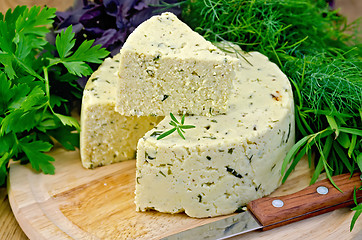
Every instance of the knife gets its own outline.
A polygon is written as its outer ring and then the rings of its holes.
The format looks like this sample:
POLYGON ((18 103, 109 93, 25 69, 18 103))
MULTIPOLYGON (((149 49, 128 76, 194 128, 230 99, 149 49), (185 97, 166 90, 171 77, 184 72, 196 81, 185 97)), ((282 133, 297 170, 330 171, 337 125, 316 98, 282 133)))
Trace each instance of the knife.
MULTIPOLYGON (((250 202, 247 206, 247 210, 243 212, 223 219, 180 232, 162 239, 162 240, 191 239, 205 239, 209 240, 216 239, 225 239, 259 229, 264 231, 321 214, 332 211, 339 208, 350 206, 354 204, 354 190, 361 187, 362 176, 361 173, 356 173, 351 176, 351 174, 344 174, 331 177, 341 191, 337 190, 328 179, 322 180, 298 192, 289 195, 277 197, 265 197, 250 202)), ((362 202, 362 190, 356 192, 357 203, 362 202)))

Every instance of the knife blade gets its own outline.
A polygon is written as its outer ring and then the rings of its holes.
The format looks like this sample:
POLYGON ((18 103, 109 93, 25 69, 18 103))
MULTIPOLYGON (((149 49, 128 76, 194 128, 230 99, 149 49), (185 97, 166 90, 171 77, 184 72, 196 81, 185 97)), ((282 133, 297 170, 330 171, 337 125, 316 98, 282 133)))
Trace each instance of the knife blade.
MULTIPOLYGON (((362 177, 361 173, 356 173, 351 176, 351 174, 344 174, 331 177, 341 191, 335 188, 328 179, 322 180, 298 192, 289 195, 277 197, 265 197, 250 202, 247 206, 247 211, 213 222, 190 229, 162 238, 162 240, 201 239, 209 240, 230 238, 241 234, 260 229, 264 231, 304 219, 332 211, 336 209, 353 205, 354 203, 353 197, 355 189, 361 188, 362 177)), ((358 203, 362 202, 362 191, 356 191, 356 198, 358 203)))

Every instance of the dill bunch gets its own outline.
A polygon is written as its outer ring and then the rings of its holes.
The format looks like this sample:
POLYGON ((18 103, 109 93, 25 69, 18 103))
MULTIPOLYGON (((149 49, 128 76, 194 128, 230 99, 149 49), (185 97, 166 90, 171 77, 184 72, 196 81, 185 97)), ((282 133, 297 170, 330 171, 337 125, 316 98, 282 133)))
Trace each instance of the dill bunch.
MULTIPOLYGON (((357 158, 362 153, 361 133, 362 129, 361 118, 362 105, 361 54, 360 40, 356 31, 358 27, 358 21, 348 26, 345 18, 330 8, 325 0, 253 0, 249 1, 229 0, 202 0, 198 1, 188 0, 185 4, 182 16, 184 21, 210 41, 218 41, 225 40, 238 44, 244 51, 258 51, 269 57, 271 61, 275 62, 289 78, 293 86, 296 109, 297 135, 299 141, 303 138, 329 129, 331 133, 336 135, 332 140, 340 143, 339 135, 353 143, 352 150, 349 150, 351 144, 344 143, 341 147, 346 153, 351 168, 337 162, 332 163, 335 167, 328 167, 323 170, 333 175, 349 170, 353 171, 358 170, 357 158), (353 133, 339 134, 339 127, 349 127, 353 133)), ((320 150, 325 147, 325 136, 314 143, 315 147, 319 144, 320 150)), ((318 165, 319 155, 315 159, 318 165)), ((307 149, 313 147, 308 143, 307 149)), ((323 154, 323 150, 316 153, 323 154)), ((300 150, 299 148, 292 157, 300 150)))
MULTIPOLYGON (((346 43, 358 43, 357 34, 346 34, 347 31, 357 30, 358 21, 347 26, 345 17, 339 15, 337 11, 332 11, 328 6, 324 0, 250 0, 245 0, 241 1, 235 0, 186 0, 182 16, 185 21, 194 29, 211 41, 227 40, 238 44, 246 51, 257 50, 265 54, 274 52, 275 51, 279 54, 285 53, 288 55, 298 47, 299 52, 304 53, 320 52, 324 49, 336 48, 348 51, 351 47, 346 45, 346 43)), ((270 55, 271 59, 277 57, 270 55)))
POLYGON ((299 113, 309 114, 306 120, 310 122, 305 128, 301 125, 299 131, 304 135, 323 129, 326 124, 325 119, 321 119, 322 115, 339 116, 347 121, 353 119, 361 123, 359 117, 362 104, 362 87, 361 70, 362 62, 360 58, 344 58, 344 56, 334 57, 336 56, 329 56, 325 53, 317 53, 314 55, 305 55, 303 58, 292 61, 285 62, 284 67, 288 72, 288 76, 294 84, 296 91, 300 93, 295 98, 299 113))
MULTIPOLYGON (((345 17, 329 7, 325 0, 185 0, 182 17, 185 22, 210 41, 214 42, 226 40, 238 45, 245 51, 258 51, 267 56, 271 61, 275 62, 288 77, 292 85, 295 103, 296 128, 297 142, 284 159, 283 170, 284 182, 302 157, 307 154, 310 166, 315 168, 311 183, 315 182, 323 171, 335 186, 331 176, 347 172, 362 171, 362 49, 359 28, 361 18, 348 25, 345 17)), ((356 214, 351 226, 352 230, 356 218, 362 213, 362 204, 354 208, 356 214)))

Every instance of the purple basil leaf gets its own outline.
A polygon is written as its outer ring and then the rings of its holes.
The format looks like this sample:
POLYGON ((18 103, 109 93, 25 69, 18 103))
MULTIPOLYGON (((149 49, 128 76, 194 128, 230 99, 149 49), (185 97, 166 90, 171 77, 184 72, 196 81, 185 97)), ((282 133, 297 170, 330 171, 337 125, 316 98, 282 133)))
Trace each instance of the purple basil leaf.
POLYGON ((132 31, 139 25, 143 22, 147 20, 154 15, 156 15, 153 12, 155 9, 151 7, 144 9, 134 14, 133 15, 130 19, 130 20, 131 25, 129 26, 133 28, 132 31))
POLYGON ((116 45, 116 44, 112 46, 111 45, 108 49, 107 47, 107 50, 110 51, 111 56, 113 56, 117 55, 120 51, 123 45, 124 44, 120 44, 116 45))
POLYGON ((134 6, 134 9, 139 10, 137 11, 144 10, 142 9, 149 7, 147 6, 149 5, 144 2, 139 2, 138 4, 134 6))
POLYGON ((74 33, 78 33, 81 32, 84 27, 83 26, 81 23, 75 23, 77 24, 73 24, 73 31, 74 33))
POLYGON ((137 0, 122 0, 124 1, 119 1, 121 2, 119 6, 120 10, 118 13, 122 17, 126 18, 132 13, 129 13, 131 9, 132 10, 136 4, 137 0))
POLYGON ((88 36, 88 37, 92 36, 97 37, 103 36, 102 35, 106 30, 103 29, 98 27, 91 27, 89 28, 85 27, 84 29, 88 36))
POLYGON ((86 21, 86 22, 91 20, 95 18, 99 18, 100 15, 104 15, 106 14, 104 8, 103 9, 102 5, 96 5, 93 7, 89 8, 80 16, 79 21, 82 22, 86 21))
POLYGON ((119 6, 121 1, 117 0, 103 0, 103 4, 107 13, 112 16, 116 17, 117 15, 119 6))
POLYGON ((95 5, 89 5, 85 7, 81 6, 80 8, 78 5, 75 5, 75 6, 64 12, 57 12, 56 14, 57 16, 53 25, 57 29, 66 28, 70 25, 80 24, 80 19, 88 10, 94 6, 95 5))
POLYGON ((89 78, 84 76, 79 78, 78 77, 77 82, 81 88, 84 88, 87 82, 88 79, 89 78))
POLYGON ((85 13, 83 15, 79 20, 84 26, 86 28, 91 27, 95 28, 94 27, 98 28, 105 29, 115 28, 115 18, 107 14, 103 6, 99 5, 90 9, 85 13))
POLYGON ((118 42, 120 43, 125 41, 126 36, 126 32, 117 31, 116 29, 108 29, 103 33, 102 37, 98 38, 94 43, 95 45, 100 44, 104 47, 107 48, 113 44, 118 42))

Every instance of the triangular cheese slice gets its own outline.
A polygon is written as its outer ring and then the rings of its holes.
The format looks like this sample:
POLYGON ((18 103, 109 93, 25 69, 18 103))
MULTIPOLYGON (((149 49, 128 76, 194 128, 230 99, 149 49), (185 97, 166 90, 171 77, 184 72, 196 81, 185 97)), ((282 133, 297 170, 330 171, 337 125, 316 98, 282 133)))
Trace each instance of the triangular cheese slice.
POLYGON ((129 116, 133 115, 142 116, 146 115, 166 116, 171 112, 177 114, 186 113, 192 115, 213 115, 225 113, 227 109, 227 102, 235 75, 233 65, 236 59, 225 54, 181 21, 173 13, 165 13, 161 15, 152 17, 140 25, 128 38, 121 51, 120 67, 119 72, 120 80, 117 87, 116 110, 123 115, 129 116))

